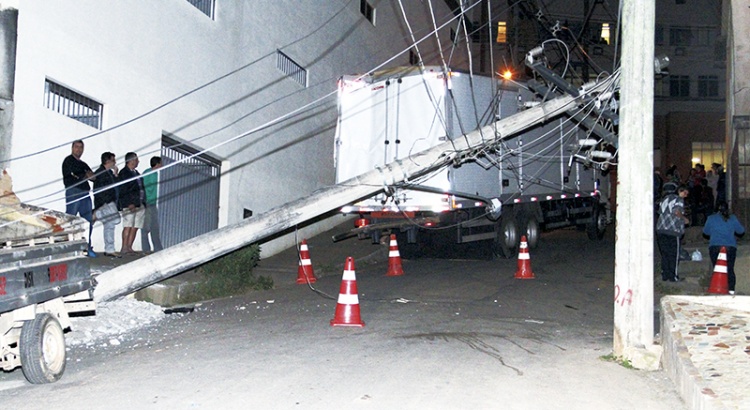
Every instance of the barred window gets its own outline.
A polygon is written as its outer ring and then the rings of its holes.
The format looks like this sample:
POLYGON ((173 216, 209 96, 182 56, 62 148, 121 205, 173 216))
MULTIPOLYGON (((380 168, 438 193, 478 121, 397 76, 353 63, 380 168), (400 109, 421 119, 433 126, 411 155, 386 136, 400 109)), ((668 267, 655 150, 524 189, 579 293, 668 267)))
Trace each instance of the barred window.
POLYGON ((277 51, 277 68, 285 74, 300 84, 304 87, 308 86, 307 85, 307 70, 306 70, 281 51, 277 51))
POLYGON ((215 0, 186 0, 191 4, 207 16, 213 19, 214 17, 214 8, 215 0))
POLYGON ((102 129, 102 104, 88 97, 82 95, 50 80, 46 78, 45 83, 44 104, 47 108, 97 129, 102 129))

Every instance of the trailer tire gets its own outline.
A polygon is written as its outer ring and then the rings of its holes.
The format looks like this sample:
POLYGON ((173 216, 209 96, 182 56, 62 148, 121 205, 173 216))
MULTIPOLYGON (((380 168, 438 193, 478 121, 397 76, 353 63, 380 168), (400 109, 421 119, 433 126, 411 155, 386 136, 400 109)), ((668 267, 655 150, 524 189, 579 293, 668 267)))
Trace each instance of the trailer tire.
POLYGON ((64 372, 66 364, 66 357, 65 342, 63 330, 57 319, 48 313, 40 313, 32 320, 23 323, 19 343, 22 371, 27 380, 33 384, 42 384, 55 382, 61 378, 64 372))
POLYGON ((540 232, 540 226, 538 221, 535 216, 530 216, 526 219, 524 232, 525 232, 528 247, 531 249, 537 248, 539 240, 540 232))
POLYGON ((593 207, 591 221, 586 224, 586 229, 587 235, 590 240, 601 240, 603 237, 607 226, 606 213, 601 205, 595 204, 593 207))
POLYGON ((496 255, 509 259, 515 256, 517 251, 517 246, 519 242, 518 232, 518 228, 514 218, 512 216, 508 217, 507 216, 502 218, 501 222, 496 225, 495 252, 496 255))

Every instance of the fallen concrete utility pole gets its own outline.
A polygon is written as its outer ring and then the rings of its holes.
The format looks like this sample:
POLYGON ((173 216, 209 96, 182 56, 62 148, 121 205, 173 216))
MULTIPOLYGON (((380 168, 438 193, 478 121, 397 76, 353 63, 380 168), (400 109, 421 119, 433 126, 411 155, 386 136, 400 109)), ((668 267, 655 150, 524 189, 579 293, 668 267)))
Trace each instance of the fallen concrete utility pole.
POLYGON ((340 207, 374 195, 386 187, 420 176, 453 163, 461 153, 494 144, 505 138, 509 138, 530 127, 561 115, 571 108, 580 97, 565 96, 557 98, 535 107, 506 118, 486 127, 411 156, 408 160, 400 160, 335 185, 323 188, 307 196, 272 209, 262 214, 199 236, 174 246, 167 250, 150 255, 108 271, 98 276, 94 297, 97 302, 113 300, 197 266, 252 243, 256 243, 269 236, 319 216, 340 207), (492 140, 489 135, 497 135, 492 140))

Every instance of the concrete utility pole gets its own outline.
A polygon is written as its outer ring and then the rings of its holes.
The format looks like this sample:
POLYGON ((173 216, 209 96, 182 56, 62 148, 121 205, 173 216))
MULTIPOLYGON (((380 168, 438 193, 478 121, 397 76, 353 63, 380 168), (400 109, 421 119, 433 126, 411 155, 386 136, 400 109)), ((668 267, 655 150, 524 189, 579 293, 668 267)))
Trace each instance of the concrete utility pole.
MULTIPOLYGON (((496 143, 503 139, 512 138, 527 128, 563 114, 586 96, 574 98, 569 96, 559 97, 475 131, 453 141, 449 141, 414 155, 407 159, 399 160, 341 183, 321 189, 306 197, 294 201, 238 223, 205 234, 171 247, 168 252, 159 252, 110 270, 98 276, 94 295, 95 301, 106 301, 122 297, 139 289, 185 271, 237 249, 314 218, 342 206, 373 195, 382 190, 385 185, 394 185, 452 164, 461 151, 480 148, 485 145, 496 143), (484 140, 489 135, 496 135, 495 140, 484 140)), ((590 91, 594 93, 601 91, 611 84, 604 82, 590 91)))
POLYGON ((624 0, 622 17, 623 29, 621 76, 618 170, 614 314, 614 355, 630 361, 636 368, 658 370, 662 348, 653 344, 654 335, 653 256, 653 106, 655 9, 654 1, 624 0))
POLYGON ((745 0, 733 0, 723 2, 723 22, 727 39, 727 76, 726 111, 727 115, 726 126, 726 136, 727 158, 728 162, 725 166, 728 201, 737 217, 747 226, 750 222, 750 198, 747 193, 746 189, 741 191, 740 186, 746 180, 740 177, 746 169, 746 165, 750 160, 750 154, 745 150, 740 150, 750 139, 750 52, 750 8, 745 0))

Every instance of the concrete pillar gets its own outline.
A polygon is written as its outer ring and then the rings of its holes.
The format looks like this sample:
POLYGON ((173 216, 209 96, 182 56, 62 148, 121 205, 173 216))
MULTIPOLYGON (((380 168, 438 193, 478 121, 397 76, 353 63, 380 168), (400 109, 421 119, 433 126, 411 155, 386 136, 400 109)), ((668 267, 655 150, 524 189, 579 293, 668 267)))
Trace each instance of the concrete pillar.
POLYGON ((614 355, 628 360, 636 367, 646 369, 658 369, 662 350, 654 344, 653 251, 653 102, 655 7, 653 2, 637 0, 624 0, 622 17, 623 27, 621 82, 620 135, 619 139, 617 205, 615 284, 614 305, 614 355))

